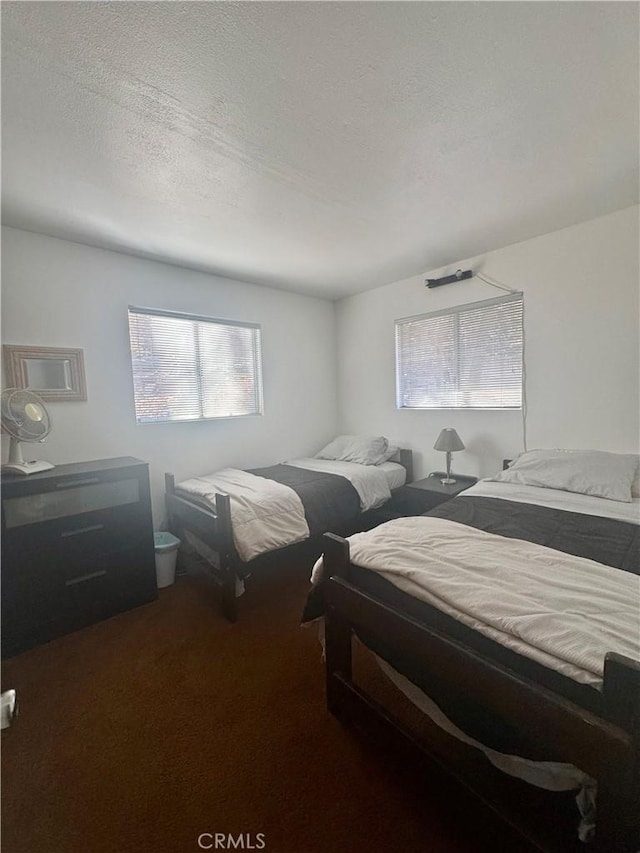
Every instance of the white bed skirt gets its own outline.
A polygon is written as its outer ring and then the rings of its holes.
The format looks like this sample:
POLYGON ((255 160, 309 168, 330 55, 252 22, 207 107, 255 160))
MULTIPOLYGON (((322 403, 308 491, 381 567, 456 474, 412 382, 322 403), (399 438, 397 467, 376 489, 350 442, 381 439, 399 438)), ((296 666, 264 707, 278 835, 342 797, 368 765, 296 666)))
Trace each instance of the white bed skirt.
POLYGON ((594 833, 595 825, 596 780, 569 763, 546 761, 536 761, 498 752, 472 738, 454 724, 428 695, 378 656, 374 655, 382 671, 408 699, 442 729, 455 738, 481 751, 494 766, 506 774, 520 779, 539 788, 551 791, 566 791, 577 790, 576 801, 581 817, 578 832, 580 840, 585 842, 591 839, 594 833))

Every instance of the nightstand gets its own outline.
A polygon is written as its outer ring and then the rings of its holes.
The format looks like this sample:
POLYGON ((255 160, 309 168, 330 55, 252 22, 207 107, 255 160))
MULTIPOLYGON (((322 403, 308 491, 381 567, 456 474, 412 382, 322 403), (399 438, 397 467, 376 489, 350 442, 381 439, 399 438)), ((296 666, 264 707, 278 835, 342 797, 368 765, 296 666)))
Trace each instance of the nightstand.
POLYGON ((446 485, 440 481, 447 475, 439 472, 433 472, 429 476, 406 485, 394 491, 392 497, 377 513, 381 520, 379 523, 399 517, 420 515, 425 513, 442 503, 458 495, 476 483, 477 477, 454 474, 457 483, 446 485))

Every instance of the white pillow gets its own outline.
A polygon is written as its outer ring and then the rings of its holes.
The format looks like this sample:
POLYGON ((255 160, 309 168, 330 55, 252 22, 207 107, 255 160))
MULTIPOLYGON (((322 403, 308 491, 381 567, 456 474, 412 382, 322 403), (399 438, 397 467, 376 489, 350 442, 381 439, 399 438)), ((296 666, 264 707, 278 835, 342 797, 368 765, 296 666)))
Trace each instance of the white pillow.
POLYGON ((638 456, 633 454, 621 454, 599 451, 535 450, 520 454, 510 465, 507 470, 490 479, 495 481, 550 488, 626 502, 631 502, 631 486, 635 476, 638 464, 638 456))
POLYGON ((353 437, 347 435, 343 435, 337 437, 315 454, 315 458, 334 460, 339 459, 347 444, 353 437))
POLYGON ((344 435, 336 438, 316 454, 315 458, 354 462, 366 465, 377 465, 383 461, 388 445, 387 439, 383 437, 375 437, 344 435))
POLYGON ((389 461, 399 462, 400 458, 399 453, 399 447, 392 445, 388 445, 387 450, 385 453, 383 458, 379 464, 389 461))

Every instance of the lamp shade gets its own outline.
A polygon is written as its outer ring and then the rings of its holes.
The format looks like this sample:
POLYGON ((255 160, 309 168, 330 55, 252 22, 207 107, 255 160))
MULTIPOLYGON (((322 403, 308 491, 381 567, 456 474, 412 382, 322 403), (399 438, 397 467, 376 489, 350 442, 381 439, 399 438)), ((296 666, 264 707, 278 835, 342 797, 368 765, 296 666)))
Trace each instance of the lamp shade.
POLYGON ((440 433, 434 445, 434 449, 438 451, 449 452, 459 451, 465 449, 465 446, 454 428, 444 428, 440 433))

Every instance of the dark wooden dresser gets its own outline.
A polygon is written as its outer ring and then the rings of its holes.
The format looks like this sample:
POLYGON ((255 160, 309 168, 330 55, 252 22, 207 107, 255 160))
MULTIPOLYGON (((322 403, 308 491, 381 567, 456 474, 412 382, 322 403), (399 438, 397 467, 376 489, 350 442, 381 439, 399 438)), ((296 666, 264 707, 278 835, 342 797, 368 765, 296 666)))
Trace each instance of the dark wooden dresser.
POLYGON ((125 610, 157 598, 154 548, 147 463, 130 457, 119 458, 58 466, 48 471, 27 476, 3 475, 1 480, 2 542, 2 656, 7 657, 125 610))

